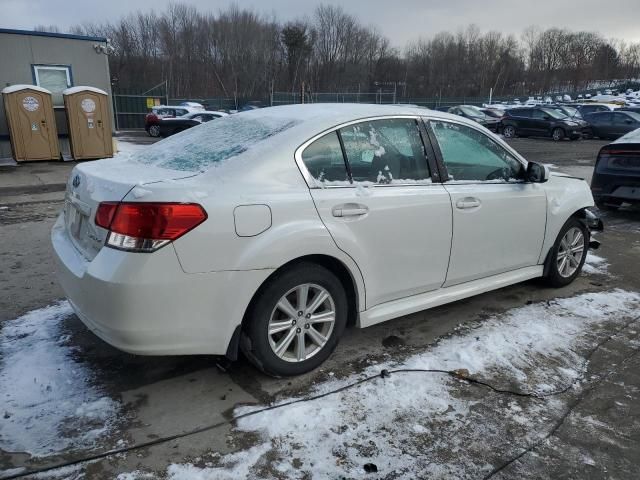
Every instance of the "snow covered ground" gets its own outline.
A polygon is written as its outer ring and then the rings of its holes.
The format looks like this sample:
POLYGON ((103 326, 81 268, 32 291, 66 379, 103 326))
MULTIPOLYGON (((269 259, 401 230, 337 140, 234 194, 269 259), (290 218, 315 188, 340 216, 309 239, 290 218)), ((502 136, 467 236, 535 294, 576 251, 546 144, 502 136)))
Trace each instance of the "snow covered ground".
POLYGON ((3 417, 0 427, 0 449, 12 452, 25 452, 37 457, 55 454, 72 447, 82 446, 88 448, 113 429, 120 406, 117 402, 104 395, 99 386, 94 385, 92 371, 73 357, 74 347, 64 329, 64 321, 74 313, 66 300, 51 306, 32 311, 19 318, 5 323, 0 333, 0 390, 2 397, 0 404, 0 413, 3 417))
MULTIPOLYGON (((164 474, 171 480, 214 480, 244 478, 361 478, 367 470, 378 471, 384 478, 415 478, 417 472, 429 478, 454 478, 481 476, 491 470, 490 463, 468 454, 474 450, 488 452, 503 441, 499 427, 491 423, 483 396, 493 393, 484 386, 473 385, 441 373, 404 372, 377 378, 337 393, 244 417, 236 422, 235 435, 240 439, 244 433, 261 439, 250 446, 226 455, 212 453, 191 463, 171 465, 164 474)), ((331 392, 387 369, 415 369, 468 370, 469 375, 505 389, 547 395, 572 385, 577 391, 584 380, 587 352, 598 342, 602 327, 620 327, 640 306, 640 294, 614 289, 608 292, 592 293, 517 308, 442 340, 435 346, 401 361, 373 365, 361 373, 320 383, 306 398, 331 392)), ((521 448, 536 441, 551 428, 551 418, 559 416, 565 405, 559 397, 523 401, 519 396, 504 394, 499 401, 501 422, 512 424, 511 430, 516 429, 521 448)), ((235 416, 260 411, 264 406, 236 407, 235 416)), ((129 480, 142 479, 146 472, 134 472, 120 478, 129 480)), ((278 405, 298 399, 282 398, 278 405)))

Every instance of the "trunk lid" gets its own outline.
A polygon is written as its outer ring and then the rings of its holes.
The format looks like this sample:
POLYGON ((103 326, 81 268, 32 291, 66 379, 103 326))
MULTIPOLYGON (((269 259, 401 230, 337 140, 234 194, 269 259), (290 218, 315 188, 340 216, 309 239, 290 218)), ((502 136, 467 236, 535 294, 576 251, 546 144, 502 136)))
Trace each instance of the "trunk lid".
POLYGON ((72 171, 68 180, 65 196, 64 209, 65 228, 72 242, 78 251, 89 260, 93 259, 104 245, 107 231, 95 224, 95 216, 98 205, 105 201, 121 201, 132 189, 160 182, 181 179, 195 176, 198 173, 179 171, 140 164, 126 160, 114 159, 109 159, 79 164, 72 171))

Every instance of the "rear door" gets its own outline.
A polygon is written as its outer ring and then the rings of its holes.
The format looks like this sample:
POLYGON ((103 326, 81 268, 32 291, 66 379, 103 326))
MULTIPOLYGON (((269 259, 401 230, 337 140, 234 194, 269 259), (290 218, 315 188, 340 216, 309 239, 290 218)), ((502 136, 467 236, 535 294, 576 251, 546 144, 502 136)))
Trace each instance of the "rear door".
POLYGON ((306 143, 296 153, 296 159, 310 186, 310 191, 321 218, 339 248, 353 258, 362 272, 366 290, 366 307, 370 308, 382 303, 440 288, 445 280, 452 234, 452 212, 449 195, 442 185, 434 182, 439 180, 433 157, 427 158, 423 142, 424 128, 416 118, 402 116, 370 119, 351 123, 306 143))
POLYGON ((453 235, 448 272, 444 286, 450 286, 530 266, 536 265, 541 252, 546 222, 546 192, 540 184, 530 184, 523 181, 524 165, 503 147, 483 132, 473 127, 450 121, 432 120, 430 124, 435 140, 436 153, 440 156, 448 177, 444 185, 451 197, 453 216, 453 235))
POLYGON ((523 108, 521 109, 516 109, 509 112, 510 117, 511 117, 516 121, 516 125, 517 133, 523 135, 530 135, 533 133, 532 124, 531 113, 531 109, 527 108, 523 108))

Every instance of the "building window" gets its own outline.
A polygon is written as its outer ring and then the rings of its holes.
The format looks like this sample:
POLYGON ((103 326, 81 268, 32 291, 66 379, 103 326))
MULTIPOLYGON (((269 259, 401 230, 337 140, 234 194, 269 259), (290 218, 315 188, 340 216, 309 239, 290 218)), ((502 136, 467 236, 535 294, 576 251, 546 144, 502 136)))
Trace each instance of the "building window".
POLYGON ((35 84, 52 92, 53 98, 53 103, 55 107, 59 107, 64 106, 62 92, 67 88, 72 87, 71 67, 62 65, 32 65, 35 84))

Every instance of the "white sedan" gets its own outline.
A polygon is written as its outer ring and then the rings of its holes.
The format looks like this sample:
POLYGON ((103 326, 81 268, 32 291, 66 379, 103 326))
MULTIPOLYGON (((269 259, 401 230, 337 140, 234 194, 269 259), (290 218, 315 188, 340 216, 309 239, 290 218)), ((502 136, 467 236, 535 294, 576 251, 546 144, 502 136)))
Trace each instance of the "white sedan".
POLYGON ((544 277, 552 286, 565 286, 579 275, 591 242, 589 228, 597 223, 588 209, 594 202, 585 181, 549 172, 545 166, 527 161, 500 139, 476 123, 461 117, 415 107, 343 104, 339 105, 292 105, 250 111, 198 126, 125 159, 112 159, 76 165, 69 179, 64 210, 51 232, 60 281, 78 317, 97 335, 118 349, 139 354, 220 354, 235 359, 240 349, 262 370, 273 375, 296 375, 317 367, 331 354, 348 322, 363 327, 533 278, 544 277))

